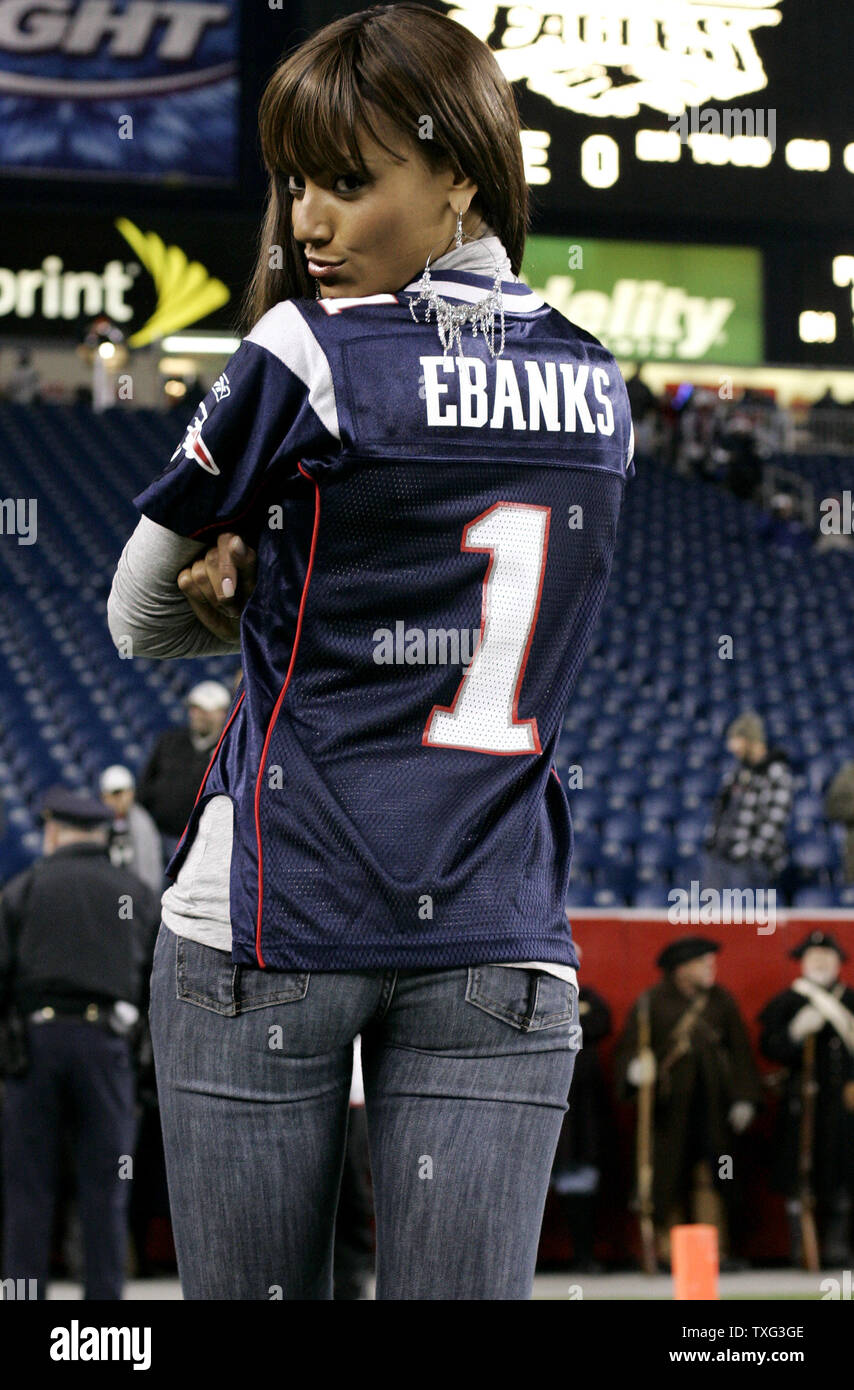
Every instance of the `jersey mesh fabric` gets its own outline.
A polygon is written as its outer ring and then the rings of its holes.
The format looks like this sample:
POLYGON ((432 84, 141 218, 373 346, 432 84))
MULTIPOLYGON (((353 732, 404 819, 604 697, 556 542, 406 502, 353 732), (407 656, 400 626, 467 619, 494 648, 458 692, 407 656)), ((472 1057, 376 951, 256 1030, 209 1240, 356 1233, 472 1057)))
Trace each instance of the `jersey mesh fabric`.
MULTIPOLYGON (((424 968, 535 959, 577 966, 564 908, 573 842, 568 802, 551 764, 566 708, 607 588, 625 479, 630 422, 623 383, 609 353, 552 312, 508 322, 508 354, 524 382, 525 360, 556 356, 605 372, 613 394, 612 429, 575 435, 525 429, 432 431, 424 426, 424 353, 435 355, 434 331, 413 323, 404 305, 329 316, 300 300, 334 385, 335 414, 310 422, 309 393, 285 365, 271 414, 300 422, 300 432, 277 447, 278 467, 249 468, 237 487, 214 428, 215 412, 203 426, 206 453, 226 475, 227 505, 217 510, 216 482, 191 465, 137 499, 148 516, 188 535, 190 515, 211 539, 246 498, 251 498, 260 579, 242 621, 244 685, 170 873, 177 871, 208 798, 225 792, 235 804, 231 892, 234 961, 283 969, 424 968), (512 682, 478 679, 489 649, 490 670, 512 669, 512 682), (461 747, 454 731, 465 706, 461 747), (191 506, 198 488, 206 505, 191 506)), ((275 376, 266 360, 246 398, 257 413, 275 376)), ((236 399, 222 437, 238 438, 236 399)), ((465 350, 491 367, 481 341, 465 350)), ((252 365, 244 343, 241 371, 251 384, 252 365)))

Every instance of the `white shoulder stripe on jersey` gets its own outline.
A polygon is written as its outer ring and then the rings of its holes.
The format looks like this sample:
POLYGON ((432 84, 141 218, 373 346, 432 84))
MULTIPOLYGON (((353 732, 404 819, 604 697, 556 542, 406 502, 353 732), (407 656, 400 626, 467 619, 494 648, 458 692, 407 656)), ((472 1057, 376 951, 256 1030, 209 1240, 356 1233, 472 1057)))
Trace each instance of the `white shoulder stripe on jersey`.
MULTIPOLYGON (((431 280, 432 286, 436 293, 445 298, 474 303, 485 297, 488 292, 481 287, 455 281, 431 280)), ((502 298, 505 315, 526 314, 537 311, 545 306, 545 301, 527 286, 523 286, 523 293, 503 293, 502 298)), ((404 293, 418 295, 419 287, 416 281, 405 287, 404 293)))
POLYGON ((310 404, 323 425, 334 438, 340 440, 340 433, 332 372, 327 357, 305 319, 292 301, 285 300, 273 306, 258 322, 244 339, 265 348, 280 360, 308 389, 310 404))

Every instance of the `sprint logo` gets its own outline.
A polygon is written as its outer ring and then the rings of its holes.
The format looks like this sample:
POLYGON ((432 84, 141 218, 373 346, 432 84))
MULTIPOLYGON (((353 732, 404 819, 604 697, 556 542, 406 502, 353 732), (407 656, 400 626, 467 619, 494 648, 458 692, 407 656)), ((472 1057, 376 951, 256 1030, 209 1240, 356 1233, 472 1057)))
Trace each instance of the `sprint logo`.
POLYGON ((142 233, 128 218, 118 218, 115 226, 135 252, 139 260, 152 277, 157 293, 157 306, 147 322, 127 340, 131 348, 143 346, 200 320, 225 304, 230 299, 230 292, 222 281, 210 276, 206 268, 198 261, 189 261, 184 251, 175 245, 167 246, 155 232, 142 233))
POLYGON ((127 300, 142 267, 151 275, 158 300, 151 316, 127 338, 130 348, 137 348, 196 323, 229 301, 230 290, 198 261, 190 261, 184 251, 176 245, 166 245, 157 232, 143 232, 127 218, 118 218, 114 225, 139 259, 126 263, 115 257, 104 264, 103 271, 68 269, 59 255, 47 254, 38 269, 16 269, 0 266, 0 320, 5 317, 28 321, 35 329, 39 321, 58 320, 72 322, 106 313, 116 324, 125 325, 134 318, 134 307, 127 300))

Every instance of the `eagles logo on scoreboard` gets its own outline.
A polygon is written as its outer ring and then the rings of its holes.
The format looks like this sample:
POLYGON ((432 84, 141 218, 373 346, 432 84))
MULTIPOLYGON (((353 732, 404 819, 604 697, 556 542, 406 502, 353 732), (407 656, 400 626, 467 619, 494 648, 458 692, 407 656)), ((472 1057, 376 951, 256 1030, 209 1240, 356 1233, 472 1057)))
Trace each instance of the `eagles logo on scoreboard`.
POLYGON ((757 29, 780 24, 779 0, 702 0, 626 0, 622 14, 617 5, 597 5, 594 0, 565 0, 557 5, 502 3, 484 5, 481 0, 447 0, 450 17, 468 28, 492 47, 505 75, 562 108, 596 117, 629 117, 638 115, 643 105, 669 115, 709 101, 729 100, 765 87, 767 79, 756 43, 757 29))

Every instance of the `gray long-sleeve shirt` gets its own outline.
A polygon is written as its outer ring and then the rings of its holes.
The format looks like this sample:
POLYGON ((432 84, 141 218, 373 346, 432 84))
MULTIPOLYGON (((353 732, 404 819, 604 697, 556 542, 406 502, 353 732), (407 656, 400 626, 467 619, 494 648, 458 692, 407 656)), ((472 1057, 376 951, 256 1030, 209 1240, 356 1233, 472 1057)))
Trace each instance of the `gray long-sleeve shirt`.
POLYGON ((176 583, 179 572, 208 549, 204 543, 179 536, 143 515, 120 557, 113 581, 107 609, 108 625, 114 642, 123 655, 158 659, 235 654, 240 652, 239 640, 227 642, 211 633, 198 619, 176 583))

